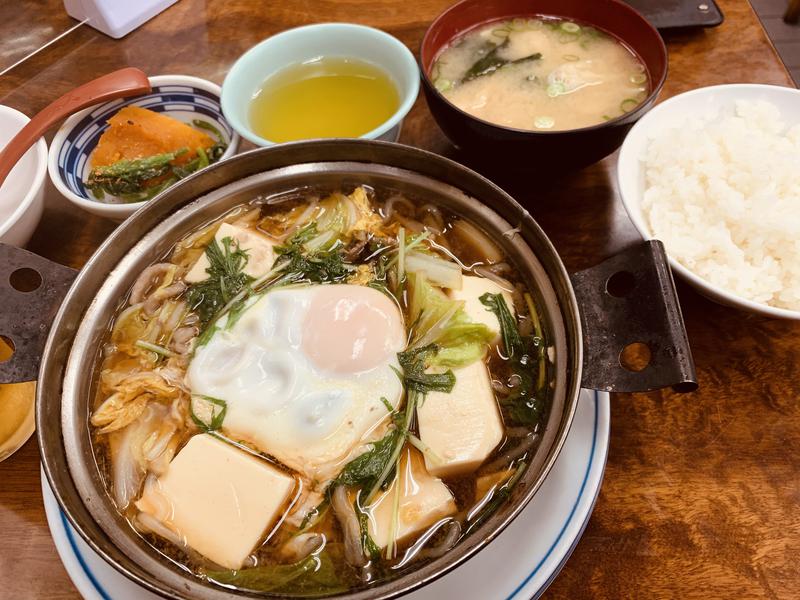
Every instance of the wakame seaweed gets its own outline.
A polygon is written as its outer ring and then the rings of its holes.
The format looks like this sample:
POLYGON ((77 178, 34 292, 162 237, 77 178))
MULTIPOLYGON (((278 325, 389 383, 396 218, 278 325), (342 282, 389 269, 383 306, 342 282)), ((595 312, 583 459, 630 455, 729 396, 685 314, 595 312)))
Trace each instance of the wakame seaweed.
POLYGON ((512 65, 534 60, 538 60, 542 58, 542 53, 534 53, 527 56, 512 60, 506 59, 499 56, 499 52, 507 47, 509 42, 508 37, 502 44, 496 45, 490 42, 484 51, 486 52, 483 56, 476 61, 467 71, 462 80, 464 82, 469 81, 482 76, 488 75, 507 65, 512 65))

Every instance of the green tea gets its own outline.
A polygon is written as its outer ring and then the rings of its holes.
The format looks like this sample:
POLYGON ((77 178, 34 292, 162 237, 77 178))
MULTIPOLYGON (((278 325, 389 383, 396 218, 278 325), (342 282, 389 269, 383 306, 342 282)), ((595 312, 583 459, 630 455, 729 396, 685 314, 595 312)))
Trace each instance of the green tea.
POLYGON ((316 60, 293 65, 282 70, 267 79, 253 98, 250 110, 251 126, 256 134, 273 142, 283 142, 302 139, 333 137, 359 137, 378 127, 392 116, 399 107, 400 100, 398 90, 389 75, 379 67, 357 59, 334 57, 323 57, 316 60))

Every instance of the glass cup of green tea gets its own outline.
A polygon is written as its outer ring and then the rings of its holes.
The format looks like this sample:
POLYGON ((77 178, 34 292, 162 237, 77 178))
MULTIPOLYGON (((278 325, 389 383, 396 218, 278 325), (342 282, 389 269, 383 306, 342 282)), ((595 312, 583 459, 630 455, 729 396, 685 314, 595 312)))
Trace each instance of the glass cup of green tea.
POLYGON ((416 99, 419 87, 419 73, 415 57, 404 44, 389 34, 373 28, 354 24, 330 23, 301 27, 283 32, 264 41, 249 50, 232 67, 223 85, 222 106, 225 116, 240 135, 260 146, 305 139, 326 138, 359 138, 397 141, 402 121, 416 99))

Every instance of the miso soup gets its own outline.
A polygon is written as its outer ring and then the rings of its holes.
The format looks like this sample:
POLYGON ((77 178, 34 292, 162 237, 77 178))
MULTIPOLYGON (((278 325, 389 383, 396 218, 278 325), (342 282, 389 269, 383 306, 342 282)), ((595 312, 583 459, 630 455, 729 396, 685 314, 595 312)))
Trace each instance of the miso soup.
POLYGON ((612 35, 590 26, 557 18, 539 17, 494 22, 470 31, 451 42, 434 61, 431 74, 434 85, 448 100, 464 111, 484 120, 506 127, 529 130, 566 130, 591 126, 617 117, 636 108, 649 95, 650 83, 645 65, 630 49, 612 35))
POLYGON ((366 587, 406 573, 448 552, 505 503, 537 449, 550 407, 554 372, 545 321, 538 312, 537 292, 481 228, 422 199, 359 185, 348 189, 303 189, 246 203, 182 237, 161 259, 144 270, 123 298, 100 351, 90 406, 94 451, 112 503, 154 550, 200 578, 229 589, 299 596, 325 595, 366 587))

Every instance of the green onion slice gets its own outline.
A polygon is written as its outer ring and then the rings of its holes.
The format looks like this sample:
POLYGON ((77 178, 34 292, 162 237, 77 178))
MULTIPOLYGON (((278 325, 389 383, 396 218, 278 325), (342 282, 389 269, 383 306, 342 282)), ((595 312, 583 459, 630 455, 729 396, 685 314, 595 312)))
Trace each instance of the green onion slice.
POLYGON ((566 89, 565 85, 561 82, 555 82, 548 85, 546 89, 547 95, 552 98, 556 97, 565 93, 566 89))
POLYGON ((450 90, 453 86, 451 81, 447 79, 443 78, 437 78, 434 82, 434 87, 440 92, 444 92, 450 90))
POLYGON ((635 108, 639 105, 639 101, 635 99, 631 98, 627 98, 620 103, 620 109, 625 113, 629 112, 635 108))

